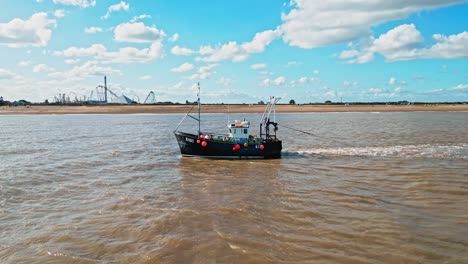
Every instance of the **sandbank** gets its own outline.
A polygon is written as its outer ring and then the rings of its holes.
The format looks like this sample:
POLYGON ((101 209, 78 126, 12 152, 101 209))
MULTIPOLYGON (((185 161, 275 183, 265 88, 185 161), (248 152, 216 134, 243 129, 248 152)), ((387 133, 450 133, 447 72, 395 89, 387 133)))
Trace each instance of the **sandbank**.
MULTIPOLYGON (((80 106, 58 105, 34 105, 29 107, 21 106, 14 107, 4 106, 0 107, 0 115, 42 114, 139 114, 186 113, 193 106, 179 104, 181 105, 84 105, 80 106)), ((293 113, 322 112, 396 112, 441 111, 468 111, 468 105, 464 104, 428 104, 406 105, 288 105, 277 105, 277 113, 293 113)), ((202 113, 261 113, 265 110, 265 105, 249 105, 202 105, 202 113)), ((196 107, 192 111, 194 112, 198 111, 196 107)))

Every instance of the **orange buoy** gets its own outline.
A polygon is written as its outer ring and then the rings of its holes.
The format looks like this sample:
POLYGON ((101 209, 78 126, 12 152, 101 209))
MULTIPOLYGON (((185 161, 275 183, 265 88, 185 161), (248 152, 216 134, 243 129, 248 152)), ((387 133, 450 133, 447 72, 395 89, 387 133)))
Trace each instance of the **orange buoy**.
POLYGON ((202 147, 206 147, 207 146, 207 142, 205 141, 204 140, 201 144, 202 147))
POLYGON ((242 145, 246 148, 248 147, 248 143, 246 142, 242 145))
POLYGON ((260 149, 263 150, 264 149, 264 145, 262 145, 264 144, 260 145, 260 149))

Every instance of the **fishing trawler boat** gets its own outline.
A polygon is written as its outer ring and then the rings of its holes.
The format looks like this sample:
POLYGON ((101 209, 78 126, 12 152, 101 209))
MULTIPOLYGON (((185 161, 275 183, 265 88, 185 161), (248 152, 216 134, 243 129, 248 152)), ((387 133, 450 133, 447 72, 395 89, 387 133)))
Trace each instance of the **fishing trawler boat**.
POLYGON ((202 132, 201 127, 201 106, 199 92, 198 95, 198 117, 194 116, 190 114, 194 107, 187 113, 178 125, 174 132, 176 138, 179 145, 182 156, 212 158, 226 158, 230 159, 253 158, 281 158, 282 141, 277 138, 276 133, 278 129, 278 124, 276 121, 276 103, 282 98, 271 97, 268 101, 266 107, 259 125, 260 131, 260 135, 255 135, 251 134, 251 129, 250 122, 245 120, 241 121, 230 122, 227 126, 228 132, 226 135, 216 135, 202 132), (198 134, 183 132, 178 130, 180 126, 186 117, 190 117, 198 121, 198 134), (272 131, 269 130, 272 126, 272 131))

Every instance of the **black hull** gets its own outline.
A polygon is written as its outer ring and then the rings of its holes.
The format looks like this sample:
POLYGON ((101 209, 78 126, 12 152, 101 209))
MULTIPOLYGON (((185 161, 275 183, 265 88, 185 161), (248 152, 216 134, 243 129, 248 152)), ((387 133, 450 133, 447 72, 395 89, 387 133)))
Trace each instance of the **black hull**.
POLYGON ((261 149, 258 145, 251 144, 244 148, 243 144, 239 150, 233 150, 233 149, 237 143, 231 142, 226 142, 211 140, 206 140, 206 145, 204 148, 201 143, 197 143, 198 137, 197 135, 176 131, 174 133, 179 145, 182 156, 192 156, 210 158, 229 158, 233 159, 248 158, 266 158, 268 159, 281 158, 282 142, 279 140, 263 141, 262 144, 265 148, 261 149))

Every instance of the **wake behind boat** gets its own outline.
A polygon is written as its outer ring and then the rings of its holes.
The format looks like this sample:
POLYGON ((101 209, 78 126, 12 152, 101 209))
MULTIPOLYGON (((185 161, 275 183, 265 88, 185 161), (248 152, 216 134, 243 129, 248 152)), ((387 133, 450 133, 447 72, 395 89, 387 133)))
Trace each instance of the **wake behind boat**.
POLYGON ((175 130, 174 133, 179 145, 182 156, 189 156, 211 158, 228 158, 232 159, 247 158, 281 158, 282 141, 277 138, 276 133, 278 129, 278 124, 276 121, 276 104, 281 98, 270 97, 268 101, 260 123, 260 135, 255 135, 251 134, 251 130, 250 122, 245 120, 241 121, 237 121, 227 124, 228 134, 224 135, 218 135, 201 132, 201 109, 200 96, 198 96, 198 118, 190 114, 193 108, 186 114, 175 130), (196 134, 178 131, 178 129, 186 117, 190 117, 198 121, 198 133, 196 134), (269 130, 272 126, 272 131, 269 130))

